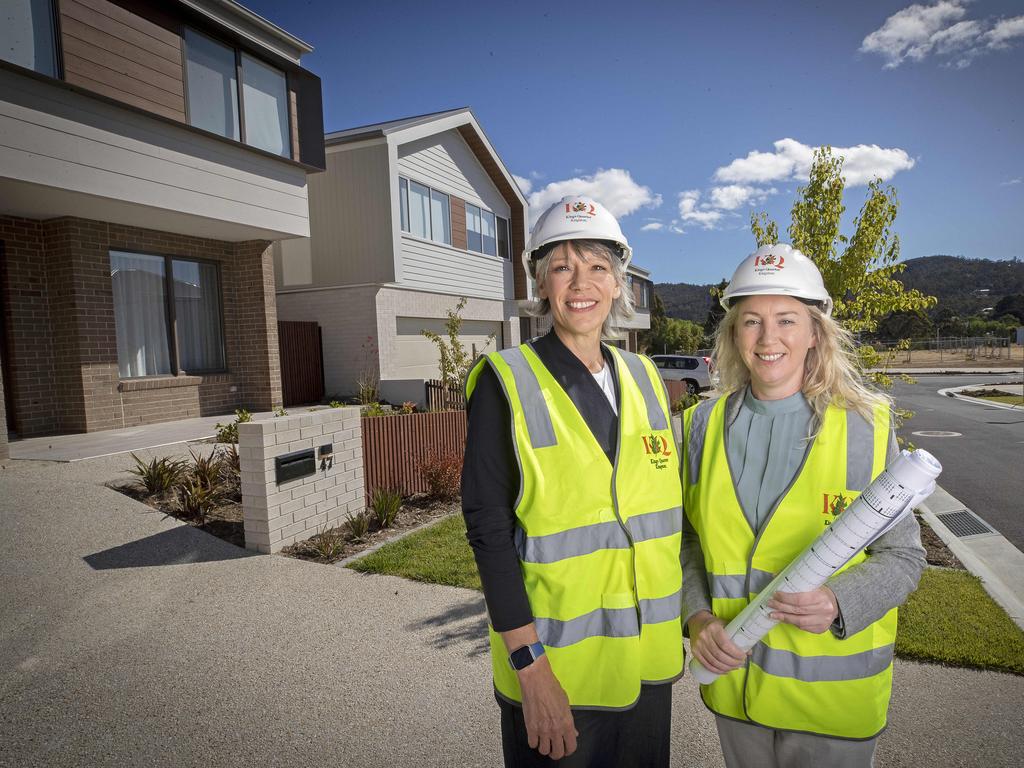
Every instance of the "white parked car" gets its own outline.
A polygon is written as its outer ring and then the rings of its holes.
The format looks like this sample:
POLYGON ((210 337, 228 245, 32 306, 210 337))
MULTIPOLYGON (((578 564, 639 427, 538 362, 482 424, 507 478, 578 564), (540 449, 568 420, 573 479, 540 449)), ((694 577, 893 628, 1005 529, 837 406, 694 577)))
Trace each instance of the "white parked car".
POLYGON ((689 392, 695 394, 702 390, 709 389, 712 385, 711 381, 710 358, 701 356, 666 354, 650 355, 663 379, 681 381, 685 383, 689 392))

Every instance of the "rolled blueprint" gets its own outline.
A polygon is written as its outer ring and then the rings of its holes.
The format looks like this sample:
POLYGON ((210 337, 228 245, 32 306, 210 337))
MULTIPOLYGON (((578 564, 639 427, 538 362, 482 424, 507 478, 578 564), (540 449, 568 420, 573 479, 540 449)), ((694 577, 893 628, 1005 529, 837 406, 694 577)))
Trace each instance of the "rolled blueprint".
MULTIPOLYGON (((726 630, 733 642, 744 651, 749 650, 779 622, 769 616, 773 611, 765 604, 777 592, 799 593, 817 589, 857 554, 894 526, 934 491, 936 479, 942 471, 941 463, 925 450, 903 450, 892 462, 794 561, 784 569, 727 625, 726 630)), ((690 664, 690 670, 700 684, 711 684, 719 675, 708 670, 695 657, 690 664)))

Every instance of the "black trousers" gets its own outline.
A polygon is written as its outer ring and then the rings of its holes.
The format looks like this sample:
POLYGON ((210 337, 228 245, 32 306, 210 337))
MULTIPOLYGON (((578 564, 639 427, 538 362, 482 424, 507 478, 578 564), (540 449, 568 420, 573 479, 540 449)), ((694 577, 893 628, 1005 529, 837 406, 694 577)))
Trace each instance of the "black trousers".
POLYGON ((579 733, 577 751, 571 756, 555 761, 530 748, 522 709, 499 698, 504 759, 506 768, 663 768, 669 767, 672 688, 670 684, 642 686, 640 698, 633 708, 623 711, 573 710, 575 726, 579 733))

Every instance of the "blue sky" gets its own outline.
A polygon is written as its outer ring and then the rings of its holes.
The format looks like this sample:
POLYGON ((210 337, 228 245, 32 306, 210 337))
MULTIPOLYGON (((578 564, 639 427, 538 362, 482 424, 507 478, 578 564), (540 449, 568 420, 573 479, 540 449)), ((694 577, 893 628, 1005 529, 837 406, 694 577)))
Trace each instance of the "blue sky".
POLYGON ((784 226, 810 149, 824 143, 848 149, 849 183, 846 199, 849 220, 864 201, 863 180, 881 172, 897 187, 901 206, 896 224, 904 259, 940 253, 997 259, 1024 258, 1024 4, 1018 0, 837 3, 826 2, 440 3, 411 2, 361 3, 243 0, 245 5, 315 46, 303 63, 323 79, 327 131, 469 105, 510 171, 529 185, 531 204, 538 207, 569 192, 591 192, 617 211, 638 262, 659 282, 711 282, 727 276, 754 244, 747 224, 751 210, 766 210, 784 226))

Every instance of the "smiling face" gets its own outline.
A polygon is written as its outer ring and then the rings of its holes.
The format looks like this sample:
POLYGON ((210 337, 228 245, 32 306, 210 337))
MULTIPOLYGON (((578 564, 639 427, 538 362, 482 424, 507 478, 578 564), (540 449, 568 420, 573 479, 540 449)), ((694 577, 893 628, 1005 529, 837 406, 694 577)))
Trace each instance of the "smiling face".
POLYGON ((546 273, 538 284, 538 295, 550 303, 552 317, 555 327, 560 333, 578 337, 596 337, 599 342, 603 323, 610 313, 614 301, 621 293, 610 264, 604 256, 586 252, 579 252, 573 243, 569 241, 556 247, 549 257, 546 273))
POLYGON ((734 331, 736 344, 751 377, 751 388, 755 397, 764 400, 775 400, 784 398, 801 391, 805 373, 805 362, 809 351, 817 342, 810 313, 806 304, 792 297, 775 295, 758 295, 743 298, 738 309, 740 314, 734 331))

